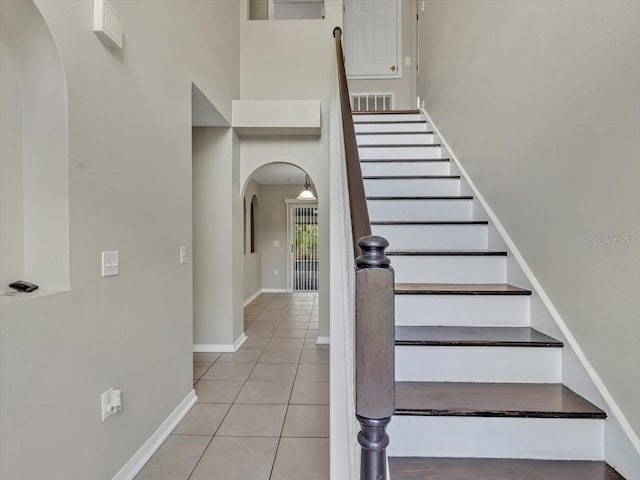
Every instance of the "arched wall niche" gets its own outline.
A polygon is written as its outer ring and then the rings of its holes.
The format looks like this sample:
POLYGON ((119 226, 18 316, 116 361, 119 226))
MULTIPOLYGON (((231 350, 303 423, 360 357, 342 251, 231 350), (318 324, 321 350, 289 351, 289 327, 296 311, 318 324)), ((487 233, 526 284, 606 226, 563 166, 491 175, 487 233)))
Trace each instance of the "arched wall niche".
POLYGON ((257 221, 259 214, 259 204, 257 196, 253 195, 250 202, 249 211, 249 253, 258 253, 258 232, 257 221))
POLYGON ((2 202, 22 212, 21 219, 14 226, 23 236, 23 249, 15 248, 13 252, 2 252, 2 257, 13 254, 20 260, 9 264, 10 271, 2 270, 2 287, 6 288, 6 282, 22 275, 23 279, 36 283, 45 291, 69 290, 69 223, 67 86, 63 67, 56 45, 44 19, 32 0, 0 2, 0 28, 2 32, 2 56, 13 56, 19 75, 21 88, 22 148, 18 159, 16 151, 8 164, 3 158, 3 173, 17 177, 16 167, 22 169, 22 183, 8 193, 3 190, 2 202))

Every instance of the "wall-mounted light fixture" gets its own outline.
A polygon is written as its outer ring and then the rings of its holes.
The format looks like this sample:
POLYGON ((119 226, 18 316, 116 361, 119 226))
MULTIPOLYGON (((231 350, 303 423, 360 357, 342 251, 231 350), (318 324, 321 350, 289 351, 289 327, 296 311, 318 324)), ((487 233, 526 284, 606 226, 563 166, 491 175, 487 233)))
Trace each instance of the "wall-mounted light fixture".
POLYGON ((304 189, 299 195, 297 198, 299 200, 316 200, 316 198, 312 191, 310 189, 310 184, 308 175, 305 174, 305 182, 304 189))

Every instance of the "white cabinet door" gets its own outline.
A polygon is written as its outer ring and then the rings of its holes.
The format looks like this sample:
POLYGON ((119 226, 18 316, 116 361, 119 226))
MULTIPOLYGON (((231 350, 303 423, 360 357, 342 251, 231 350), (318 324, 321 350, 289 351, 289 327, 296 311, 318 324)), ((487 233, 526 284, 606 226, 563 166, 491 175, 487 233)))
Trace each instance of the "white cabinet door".
POLYGON ((345 0, 344 33, 346 71, 348 76, 354 78, 391 78, 401 76, 399 60, 400 56, 398 49, 399 43, 399 32, 400 4, 399 0, 345 0))

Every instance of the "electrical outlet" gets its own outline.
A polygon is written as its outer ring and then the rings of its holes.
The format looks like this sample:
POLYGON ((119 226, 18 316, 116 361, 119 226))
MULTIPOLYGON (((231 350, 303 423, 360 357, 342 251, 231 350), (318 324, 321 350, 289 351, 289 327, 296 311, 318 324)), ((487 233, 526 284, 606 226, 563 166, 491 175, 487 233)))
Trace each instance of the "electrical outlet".
POLYGON ((119 275, 119 251, 103 251, 102 254, 102 277, 112 276, 119 275))
POLYGON ((108 407, 111 396, 111 392, 115 389, 112 387, 105 392, 101 394, 101 407, 102 423, 111 416, 115 414, 115 411, 110 411, 108 407))
POLYGON ((279 244, 279 240, 274 240, 273 242, 273 246, 276 247, 278 247, 280 243, 279 244))
POLYGON ((275 269, 274 268, 273 275, 275 276, 279 276, 279 270, 275 269))

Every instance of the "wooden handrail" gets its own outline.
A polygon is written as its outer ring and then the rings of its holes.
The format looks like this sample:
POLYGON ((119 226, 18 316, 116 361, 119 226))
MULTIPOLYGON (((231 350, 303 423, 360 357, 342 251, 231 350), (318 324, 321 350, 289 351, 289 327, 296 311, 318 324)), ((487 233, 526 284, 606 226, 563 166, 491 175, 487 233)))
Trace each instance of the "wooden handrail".
POLYGON ((334 27, 333 34, 335 39, 338 79, 344 144, 346 161, 347 181, 349 196, 351 223, 355 255, 359 255, 357 243, 360 238, 371 235, 371 228, 362 176, 349 95, 342 45, 342 31, 340 27, 334 27))
POLYGON ((361 426, 357 440, 361 447, 360 480, 383 480, 387 479, 386 464, 386 448, 390 441, 386 429, 395 410, 394 309, 394 272, 385 251, 390 243, 382 237, 372 235, 349 96, 341 39, 342 30, 337 26, 333 32, 335 38, 346 165, 352 232, 356 257, 356 278, 355 361, 356 417, 361 426))

